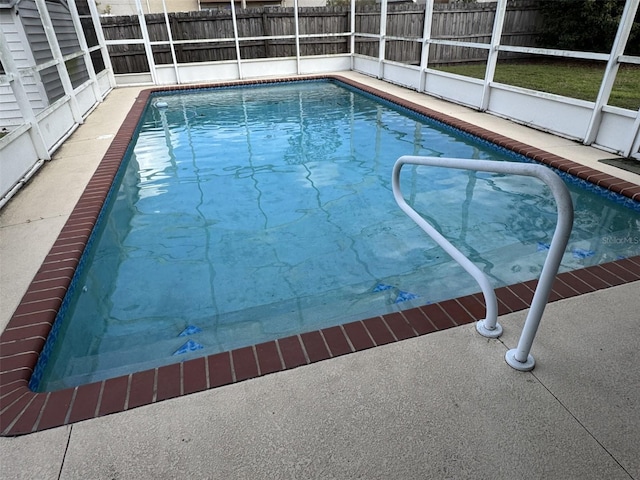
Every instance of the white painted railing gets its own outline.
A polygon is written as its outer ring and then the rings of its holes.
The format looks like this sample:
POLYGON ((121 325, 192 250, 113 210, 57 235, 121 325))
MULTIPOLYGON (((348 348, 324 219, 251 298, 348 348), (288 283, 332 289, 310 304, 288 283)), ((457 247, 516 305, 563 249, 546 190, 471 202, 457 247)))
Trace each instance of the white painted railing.
MULTIPOLYGON (((358 54, 352 49, 352 70, 453 102, 515 121, 519 123, 593 146, 605 151, 640 160, 640 109, 636 111, 614 107, 607 104, 620 65, 640 63, 639 56, 623 55, 634 20, 640 7, 640 0, 626 0, 612 49, 610 53, 582 52, 501 44, 504 19, 507 10, 508 0, 497 0, 491 41, 487 43, 431 38, 431 28, 435 0, 426 0, 421 65, 409 65, 385 59, 383 52, 376 58, 358 54), (596 102, 586 101, 499 83, 494 80, 496 62, 501 52, 512 52, 532 55, 602 61, 607 64, 596 102), (484 79, 477 79, 433 69, 429 63, 429 49, 431 45, 443 45, 488 51, 484 79)), ((387 21, 386 0, 381 0, 380 34, 353 32, 354 37, 378 38, 381 51, 385 34, 383 27, 387 21)), ((411 38, 401 38, 407 41, 416 40, 411 38)))
POLYGON ((477 322, 476 327, 479 333, 486 337, 495 338, 501 335, 503 329, 497 321, 497 304, 494 290, 487 276, 408 204, 403 197, 400 186, 400 174, 404 164, 450 168, 536 177, 544 182, 549 187, 557 205, 558 218, 556 228, 550 245, 517 348, 508 351, 505 357, 506 362, 515 369, 525 371, 534 369, 535 361, 530 352, 538 327, 571 232, 573 221, 573 204, 567 188, 559 176, 548 167, 538 164, 432 157, 402 156, 395 162, 392 175, 392 185, 394 197, 401 209, 455 260, 476 279, 484 294, 486 307, 486 318, 477 322))

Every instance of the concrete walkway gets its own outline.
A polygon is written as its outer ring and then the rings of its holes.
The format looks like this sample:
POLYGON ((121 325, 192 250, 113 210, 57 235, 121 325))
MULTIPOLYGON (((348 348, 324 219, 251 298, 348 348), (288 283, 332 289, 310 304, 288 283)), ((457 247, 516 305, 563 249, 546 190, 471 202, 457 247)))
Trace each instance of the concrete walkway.
MULTIPOLYGON (((478 336, 471 324, 133 410, 17 438, 0 438, 0 478, 17 479, 213 478, 228 479, 316 478, 553 479, 640 479, 640 355, 636 347, 640 333, 640 281, 549 304, 532 352, 538 363, 533 373, 514 372, 503 360, 505 351, 515 346, 527 311, 500 317, 506 332, 499 341, 478 336)), ((87 120, 43 169, 0 213, 0 330, 4 327, 19 301, 120 124, 139 90, 118 88, 87 120)), ((600 158, 611 158, 609 154, 444 102, 420 98, 427 106, 639 184, 639 177, 596 162, 600 158)), ((416 94, 387 84, 386 91, 403 92, 414 102, 416 94)))

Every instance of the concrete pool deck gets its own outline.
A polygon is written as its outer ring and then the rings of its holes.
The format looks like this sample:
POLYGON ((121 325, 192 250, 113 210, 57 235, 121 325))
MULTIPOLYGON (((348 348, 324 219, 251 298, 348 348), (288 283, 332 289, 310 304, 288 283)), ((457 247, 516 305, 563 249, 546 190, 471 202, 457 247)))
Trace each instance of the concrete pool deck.
MULTIPOLYGON (((539 364, 531 374, 512 371, 503 360, 505 351, 516 344, 526 311, 500 317, 506 332, 499 341, 480 338, 471 324, 113 415, 15 438, 0 438, 0 477, 14 478, 171 478, 180 476, 218 478, 640 478, 640 462, 636 453, 640 446, 640 356, 635 349, 640 333, 640 281, 549 304, 533 350, 539 364)), ((0 331, 5 326, 140 89, 116 89, 108 97, 23 190, 0 213, 1 290, 0 331)), ((384 89, 462 119, 640 185, 640 177, 596 161, 613 155, 384 83, 384 89)), ((381 83, 355 73, 340 74, 377 86, 381 83)))

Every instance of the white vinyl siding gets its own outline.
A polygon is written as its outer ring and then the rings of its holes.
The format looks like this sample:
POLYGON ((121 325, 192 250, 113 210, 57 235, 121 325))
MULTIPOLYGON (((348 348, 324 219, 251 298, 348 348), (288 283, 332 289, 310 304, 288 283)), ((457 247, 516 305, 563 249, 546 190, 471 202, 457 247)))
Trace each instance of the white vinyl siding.
MULTIPOLYGON (((0 27, 4 34, 16 65, 20 69, 30 68, 34 66, 33 58, 28 50, 28 46, 23 41, 24 37, 20 26, 13 20, 18 18, 13 10, 0 10, 0 27)), ((0 128, 20 125, 23 121, 22 115, 19 109, 10 85, 0 85, 0 128)), ((48 106, 47 99, 42 97, 43 92, 35 75, 22 75, 22 81, 31 106, 36 114, 48 106)))

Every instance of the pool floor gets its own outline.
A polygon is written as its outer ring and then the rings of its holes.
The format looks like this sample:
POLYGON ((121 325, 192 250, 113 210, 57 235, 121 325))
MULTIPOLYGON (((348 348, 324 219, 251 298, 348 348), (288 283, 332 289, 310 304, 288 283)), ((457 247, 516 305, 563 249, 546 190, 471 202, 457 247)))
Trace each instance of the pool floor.
MULTIPOLYGON (((87 240, 118 167, 123 157, 151 90, 141 94, 103 160, 0 339, 2 355, 0 369, 0 430, 3 435, 23 434, 129 409, 170 398, 290 368, 475 321, 485 316, 482 296, 472 295, 399 313, 395 313, 235 350, 82 386, 50 393, 37 394, 28 390, 27 383, 70 281, 69 271, 75 269, 82 251, 78 246, 87 240)), ((635 199, 640 200, 640 187, 556 156, 396 98, 363 85, 354 86, 386 98, 496 143, 635 199)), ((640 256, 558 275, 550 301, 574 296, 640 279, 640 256)), ((529 305, 536 281, 497 289, 500 315, 523 309, 529 305)), ((343 78, 338 78, 347 83, 355 83, 343 78)))

